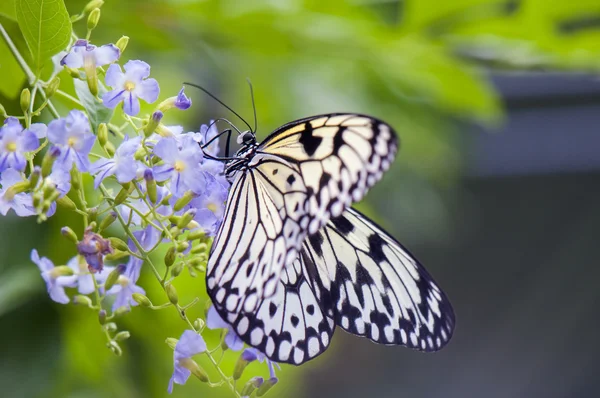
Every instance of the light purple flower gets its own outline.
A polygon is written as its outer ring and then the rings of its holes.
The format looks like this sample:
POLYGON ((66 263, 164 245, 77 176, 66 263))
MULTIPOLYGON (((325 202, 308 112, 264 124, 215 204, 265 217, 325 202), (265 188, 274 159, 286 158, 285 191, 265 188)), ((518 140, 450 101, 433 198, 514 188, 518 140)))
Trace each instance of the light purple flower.
MULTIPOLYGON (((209 125, 202 124, 200 128, 200 132, 194 133, 194 140, 200 144, 204 145, 212 139, 219 134, 216 124, 211 120, 209 125)), ((207 147, 202 149, 204 153, 213 156, 217 156, 219 152, 219 139, 214 139, 207 147)))
MULTIPOLYGON (((140 244, 144 250, 148 251, 154 247, 158 242, 160 238, 160 231, 151 225, 148 225, 145 229, 133 232, 133 234, 136 239, 140 244)), ((137 245, 136 247, 132 240, 129 240, 128 245, 131 251, 138 252, 137 245)))
POLYGON ((270 381, 272 384, 276 384, 278 380, 276 376, 274 367, 276 366, 279 368, 278 364, 268 359, 265 354, 255 348, 251 347, 245 349, 242 353, 242 357, 245 361, 250 362, 257 360, 261 363, 266 361, 270 374, 270 381))
POLYGON ((18 193, 14 195, 7 194, 8 189, 12 186, 16 184, 24 181, 20 172, 12 168, 3 171, 0 175, 0 214, 6 215, 10 209, 13 209, 18 216, 22 217, 36 215, 35 210, 33 207, 32 199, 30 195, 26 193, 18 193))
MULTIPOLYGON (((9 168, 13 168, 20 171, 24 170, 26 166, 26 159, 24 153, 36 150, 39 145, 39 141, 35 133, 29 130, 24 130, 19 121, 13 117, 6 118, 5 125, 0 128, 0 172, 9 168)), ((40 131, 40 128, 35 129, 40 131)))
POLYGON ((112 248, 109 241, 93 231, 88 227, 84 232, 83 239, 77 243, 77 247, 78 253, 84 257, 87 263, 89 272, 98 273, 103 270, 104 262, 104 256, 113 252, 112 248))
POLYGON ((70 171, 74 162, 78 170, 85 172, 89 170, 90 164, 88 156, 94 144, 96 137, 91 131, 90 125, 86 114, 78 110, 72 110, 66 118, 57 119, 52 121, 48 127, 48 140, 60 149, 60 154, 54 164, 54 168, 60 168, 66 171, 70 171))
POLYGON ((70 173, 60 168, 55 168, 51 173, 45 180, 45 183, 47 186, 51 184, 55 186, 55 187, 60 193, 60 197, 64 196, 70 191, 71 185, 70 173))
POLYGON ((190 202, 190 206, 197 210, 194 220, 203 228, 207 235, 214 236, 219 227, 224 215, 225 203, 228 193, 228 189, 224 186, 211 174, 205 174, 205 177, 208 182, 206 189, 202 194, 195 198, 190 202))
POLYGON ((161 139, 156 145, 153 152, 162 159, 164 164, 154 168, 154 174, 156 181, 164 181, 170 178, 171 180, 170 190, 176 196, 181 196, 186 190, 191 190, 195 193, 199 194, 203 192, 206 185, 206 181, 205 177, 201 171, 199 164, 202 160, 203 156, 201 151, 190 136, 182 138, 182 145, 180 149, 176 140, 171 137, 161 139))
POLYGON ((145 294, 144 289, 136 285, 136 283, 139 277, 143 261, 131 255, 126 266, 125 272, 119 276, 118 281, 107 293, 109 295, 116 295, 115 300, 111 309, 114 311, 121 307, 135 306, 138 304, 132 297, 133 293, 145 294))
POLYGON ((137 60, 131 60, 124 65, 125 73, 122 72, 120 66, 116 64, 112 64, 107 70, 105 80, 107 85, 114 89, 104 94, 102 98, 104 105, 109 108, 114 108, 121 102, 123 102, 123 108, 125 113, 131 116, 137 115, 140 110, 139 98, 148 103, 153 103, 158 97, 160 91, 158 83, 154 78, 148 78, 150 71, 150 67, 147 63, 137 60))
POLYGON ((242 349, 244 345, 243 341, 241 339, 234 330, 232 326, 223 320, 214 307, 215 306, 211 306, 207 313, 206 322, 206 326, 210 329, 227 329, 227 333, 224 340, 227 346, 233 351, 238 351, 242 349))
POLYGON ((129 182, 136 178, 138 165, 134 157, 135 153, 140 146, 141 140, 139 136, 132 139, 125 139, 117 149, 113 159, 101 158, 94 163, 90 168, 90 173, 95 175, 94 185, 96 189, 104 179, 110 176, 115 175, 119 183, 124 183, 129 182))
POLYGON ((65 65, 71 68, 81 68, 87 65, 94 65, 91 67, 96 67, 105 65, 114 62, 120 58, 120 49, 113 44, 109 44, 98 47, 91 44, 86 40, 80 39, 75 42, 68 54, 63 57, 60 63, 61 65, 65 65))
MULTIPOLYGON (((73 285, 77 285, 79 293, 86 295, 94 292, 95 288, 92 275, 89 270, 87 263, 83 257, 79 256, 75 256, 68 261, 66 265, 74 271, 74 278, 73 285)), ((101 272, 95 273, 95 277, 98 284, 102 284, 114 268, 115 267, 105 266, 101 272)))
POLYGON ((191 99, 186 96, 184 90, 185 88, 182 87, 177 96, 174 103, 175 107, 176 107, 181 110, 186 110, 190 108, 192 104, 192 103, 191 99))
POLYGON ((48 293, 51 299, 57 303, 66 304, 70 301, 64 289, 66 287, 74 287, 78 276, 60 276, 54 271, 55 269, 53 262, 45 257, 40 258, 38 254, 37 250, 33 249, 31 253, 31 260, 37 265, 41 272, 42 277, 46 283, 48 293))
POLYGON ((173 383, 184 385, 191 374, 191 371, 186 366, 186 362, 189 361, 192 356, 206 351, 206 344, 201 336, 191 330, 185 330, 176 345, 174 351, 174 371, 169 382, 168 391, 170 395, 173 390, 173 383))

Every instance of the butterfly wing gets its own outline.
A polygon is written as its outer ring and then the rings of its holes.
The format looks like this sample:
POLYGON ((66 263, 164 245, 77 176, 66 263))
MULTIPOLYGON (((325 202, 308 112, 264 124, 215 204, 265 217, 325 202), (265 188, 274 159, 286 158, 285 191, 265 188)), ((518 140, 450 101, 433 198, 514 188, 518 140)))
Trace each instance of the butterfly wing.
POLYGON ((451 338, 455 322, 453 310, 447 298, 420 263, 400 244, 371 221, 353 209, 347 209, 342 216, 331 219, 326 226, 306 240, 298 257, 283 273, 276 294, 260 301, 257 312, 237 315, 223 312, 244 342, 259 349, 274 361, 299 365, 321 354, 329 344, 336 324, 352 334, 366 337, 377 343, 392 345, 402 345, 423 351, 435 351, 441 349, 451 338))
POLYGON ((303 242, 309 233, 315 233, 332 217, 339 216, 352 201, 359 200, 389 166, 397 150, 397 138, 390 126, 374 118, 355 114, 332 114, 313 117, 292 122, 273 132, 259 147, 245 170, 237 172, 229 194, 224 220, 213 244, 207 267, 207 290, 215 304, 234 314, 255 311, 260 300, 274 294, 283 269, 291 265, 296 258, 303 242))

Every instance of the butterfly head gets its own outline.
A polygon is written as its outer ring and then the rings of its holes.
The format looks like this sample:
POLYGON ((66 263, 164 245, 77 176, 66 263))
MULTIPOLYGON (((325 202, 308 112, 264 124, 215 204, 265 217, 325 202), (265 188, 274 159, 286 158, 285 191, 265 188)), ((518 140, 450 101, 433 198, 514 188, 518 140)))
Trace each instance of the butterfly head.
POLYGON ((251 131, 247 130, 240 133, 237 138, 237 142, 238 144, 243 146, 243 147, 247 146, 252 145, 256 142, 256 137, 254 133, 251 131))

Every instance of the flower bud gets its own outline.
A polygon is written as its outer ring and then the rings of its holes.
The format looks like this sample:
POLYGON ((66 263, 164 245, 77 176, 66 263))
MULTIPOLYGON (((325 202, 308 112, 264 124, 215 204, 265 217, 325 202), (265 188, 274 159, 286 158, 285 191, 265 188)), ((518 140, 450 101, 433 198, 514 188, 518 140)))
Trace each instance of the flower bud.
MULTIPOLYGON (((38 208, 43 200, 43 194, 40 192, 36 192, 33 194, 32 201, 34 208, 38 208)), ((6 196, 6 193, 5 194, 6 196)))
POLYGON ((68 210, 76 210, 77 206, 75 204, 69 197, 65 196, 61 197, 59 197, 56 201, 57 204, 63 208, 67 209, 68 210))
MULTIPOLYGON (((70 172, 71 179, 72 189, 77 191, 81 189, 82 185, 81 173, 74 167, 73 167, 70 172)), ((42 170, 43 172, 43 168, 42 166, 42 170)))
POLYGON ((103 147, 103 148, 108 156, 111 157, 113 157, 116 151, 116 149, 113 143, 109 141, 108 142, 107 141, 103 147))
POLYGON ((150 199, 151 203, 156 203, 158 198, 156 181, 155 181, 152 170, 148 168, 144 172, 144 178, 146 182, 146 189, 149 200, 150 199))
POLYGON ((4 107, 1 103, 0 106, 0 116, 4 118, 7 118, 8 116, 4 107))
POLYGON ((107 261, 114 261, 119 260, 130 255, 130 251, 113 250, 113 252, 104 256, 107 261))
POLYGON ((70 227, 66 226, 62 228, 61 229, 61 234, 65 237, 71 241, 76 244, 80 241, 79 240, 76 234, 70 227))
POLYGON ((108 141, 108 129, 106 124, 104 123, 100 123, 98 127, 97 134, 98 140, 101 147, 104 147, 108 141))
POLYGON ((174 211, 179 211, 185 207, 195 196, 195 194, 191 191, 186 191, 183 196, 176 201, 173 207, 174 211))
POLYGON ((178 223, 177 222, 177 226, 181 229, 185 228, 194 217, 195 217, 196 213, 196 209, 189 209, 187 212, 182 215, 178 223))
POLYGON ((161 201, 161 205, 168 206, 169 206, 170 200, 172 198, 172 194, 170 193, 166 195, 165 195, 161 201))
POLYGON ((92 301, 89 297, 82 295, 77 295, 73 297, 72 302, 77 305, 83 305, 87 307, 92 307, 93 305, 92 301))
POLYGON ((52 97, 56 92, 58 89, 60 85, 60 78, 56 75, 48 84, 45 89, 46 94, 48 98, 52 97))
POLYGON ((179 242, 176 244, 176 248, 177 252, 183 252, 189 248, 189 243, 187 242, 179 242))
POLYGON ((137 302, 140 305, 144 307, 151 307, 153 306, 151 301, 150 301, 148 297, 139 293, 133 293, 132 296, 133 300, 137 302))
POLYGON ((169 284, 165 286, 165 289, 170 302, 175 305, 178 303, 178 296, 175 287, 171 284, 169 284))
POLYGON ((199 244, 193 247, 191 251, 191 254, 195 254, 206 253, 208 252, 208 245, 205 243, 199 243, 199 244))
POLYGON ((48 150, 44 156, 42 161, 41 172, 42 177, 46 177, 51 174, 53 165, 56 159, 60 155, 61 151, 60 148, 53 146, 48 150))
POLYGON ((196 229, 198 230, 190 231, 187 237, 187 239, 191 241, 192 240, 201 239, 205 238, 206 234, 205 233, 202 229, 196 229))
POLYGON ((103 325, 106 323, 107 314, 106 310, 103 309, 99 311, 98 316, 99 322, 102 326, 103 325))
POLYGON ((253 377, 245 384, 241 391, 241 396, 249 396, 264 383, 264 379, 261 377, 253 377))
POLYGON ((36 187, 40 179, 41 175, 41 168, 38 166, 34 166, 34 168, 30 175, 29 179, 31 188, 35 188, 36 187))
POLYGON ((76 79, 81 79, 81 74, 79 70, 74 68, 72 68, 65 66, 64 68, 70 76, 76 79))
POLYGON ((97 25, 99 21, 101 12, 99 8, 94 8, 90 13, 87 20, 87 27, 88 31, 90 31, 94 29, 97 25))
POLYGON ((27 114, 29 110, 29 106, 31 101, 31 94, 30 89, 26 88, 22 90, 20 98, 20 103, 21 109, 25 115, 26 114, 27 114))
POLYGON ((106 215, 102 220, 99 225, 98 232, 102 232, 103 231, 107 228, 117 219, 117 215, 115 211, 112 211, 106 215))
POLYGON ((204 319, 198 318, 194 320, 193 325, 195 329, 195 330, 199 330, 203 329, 205 325, 205 321, 203 320, 204 319))
POLYGON ((62 276, 70 276, 74 275, 74 270, 67 266, 58 266, 53 268, 49 271, 49 272, 52 278, 56 278, 62 276))
POLYGON ((127 331, 124 331, 117 333, 114 338, 115 341, 120 342, 118 341, 123 341, 130 338, 130 333, 127 331))
POLYGON ((88 209, 87 208, 88 220, 90 221, 90 225, 92 230, 96 230, 97 224, 96 222, 98 214, 98 208, 99 207, 95 206, 88 209))
POLYGON ((129 182, 130 183, 126 183, 122 184, 122 188, 115 198, 114 203, 117 205, 123 203, 134 189, 135 187, 133 183, 129 182))
POLYGON ((120 356, 122 355, 122 350, 118 344, 114 341, 110 341, 107 345, 115 355, 120 356))
POLYGON ((182 262, 180 262, 171 268, 171 275, 172 277, 176 277, 179 276, 183 269, 184 265, 184 263, 182 262))
POLYGON ((90 92, 95 98, 98 94, 98 80, 95 62, 93 57, 88 57, 84 56, 84 69, 86 76, 87 84, 90 92))
POLYGON ((116 47, 120 49, 121 54, 124 52, 127 46, 129 39, 129 37, 127 36, 123 36, 115 43, 116 47))
POLYGON ((94 10, 94 9, 99 8, 104 4, 104 0, 93 0, 86 4, 86 5, 83 11, 84 14, 94 10))
POLYGON ((110 322, 105 325, 104 324, 104 329, 108 331, 109 332, 115 332, 117 330, 117 326, 116 323, 112 322, 110 322))
POLYGON ((233 372, 233 378, 234 380, 238 380, 242 377, 243 372, 247 366, 251 361, 249 361, 245 358, 243 352, 238 359, 235 365, 233 372))
POLYGON ((120 264, 112 271, 111 271, 106 280, 104 284, 104 287, 106 291, 110 290, 115 284, 118 280, 120 276, 124 273, 126 269, 126 265, 124 264, 120 264))
POLYGON ((171 349, 175 350, 175 348, 177 344, 178 340, 174 338, 166 338, 165 342, 171 349))
POLYGON ((165 253, 164 262, 166 267, 168 267, 172 266, 175 261, 176 257, 176 251, 174 246, 173 246, 168 249, 166 255, 165 253))
POLYGON ((116 316, 120 316, 127 313, 131 311, 131 308, 128 306, 122 306, 118 308, 117 309, 117 310, 113 312, 113 315, 116 316))
POLYGON ((129 251, 128 245, 121 239, 116 237, 109 237, 108 239, 110 243, 111 246, 116 249, 123 251, 129 251))
POLYGON ((7 200, 11 200, 15 197, 14 196, 18 194, 26 191, 30 186, 30 181, 26 180, 26 181, 19 182, 9 187, 6 191, 3 197, 7 200))
POLYGON ((209 382, 209 378, 207 373, 193 360, 190 358, 184 358, 179 361, 180 365, 191 371, 192 374, 197 377, 200 381, 205 382, 209 382))
POLYGON ((147 138, 148 137, 155 131, 163 117, 163 113, 159 109, 152 114, 144 128, 144 132, 147 138))
POLYGON ((258 390, 256 394, 257 397, 263 396, 265 394, 278 382, 278 378, 276 377, 272 377, 268 379, 258 388, 258 390))

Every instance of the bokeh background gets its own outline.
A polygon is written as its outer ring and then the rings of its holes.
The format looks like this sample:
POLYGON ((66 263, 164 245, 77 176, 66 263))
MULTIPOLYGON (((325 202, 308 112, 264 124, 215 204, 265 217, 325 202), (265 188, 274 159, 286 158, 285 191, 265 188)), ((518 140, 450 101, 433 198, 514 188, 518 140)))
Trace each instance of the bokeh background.
MULTIPOLYGON (((416 254, 449 296, 458 319, 454 339, 446 349, 430 356, 402 348, 379 346, 339 331, 327 353, 299 368, 284 365, 279 373, 281 381, 269 396, 288 397, 511 397, 597 397, 600 390, 599 238, 600 212, 600 3, 596 0, 353 0, 349 1, 303 0, 107 0, 92 40, 96 45, 115 41, 124 34, 132 38, 123 58, 148 61, 165 97, 177 91, 184 80, 202 84, 247 118, 253 117, 246 77, 254 84, 260 136, 293 119, 319 113, 353 111, 371 114, 392 123, 401 136, 402 148, 393 168, 359 206, 416 254)), ((60 263, 74 254, 74 249, 57 231, 73 219, 61 211, 46 224, 37 225, 34 220, 5 217, 0 220, 0 388, 6 397, 164 397, 172 368, 172 353, 163 339, 179 336, 185 326, 172 311, 134 310, 121 324, 133 334, 119 358, 106 349, 95 315, 83 309, 51 303, 29 254, 33 247, 60 263)), ((18 95, 26 79, 0 40, 0 101, 10 113, 18 113, 18 95)), ((214 117, 234 117, 205 95, 188 90, 194 101, 192 110, 168 116, 191 131, 214 117)), ((209 388, 192 378, 185 387, 176 387, 173 397, 229 397, 227 388, 209 388)), ((185 278, 177 283, 181 296, 204 295, 202 279, 185 278)), ((0 22, 23 50, 25 45, 15 22, 0 8, 0 22)), ((153 278, 143 274, 142 283, 153 300, 161 294, 153 278)), ((70 14, 81 12, 86 1, 66 0, 70 14)), ((86 34, 84 20, 74 26, 79 36, 86 34)), ((264 365, 252 364, 252 372, 267 374, 264 365)), ((57 98, 59 110, 67 111, 72 105, 57 98)))

